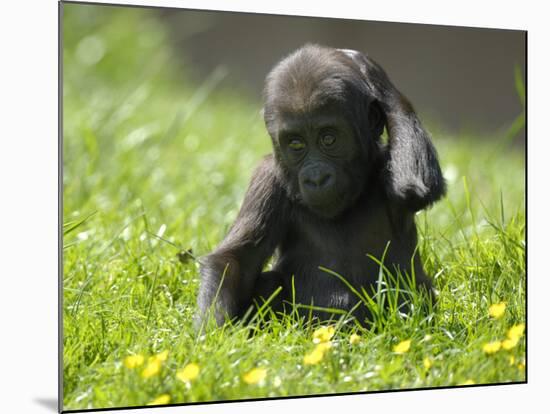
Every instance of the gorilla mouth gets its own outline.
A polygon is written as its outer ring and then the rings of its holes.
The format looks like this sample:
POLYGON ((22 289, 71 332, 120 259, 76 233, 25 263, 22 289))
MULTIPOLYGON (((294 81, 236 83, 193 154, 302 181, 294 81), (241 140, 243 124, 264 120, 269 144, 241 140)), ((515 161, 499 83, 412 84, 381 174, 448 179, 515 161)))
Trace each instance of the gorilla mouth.
POLYGON ((351 208, 365 191, 356 191, 352 192, 348 190, 349 186, 340 185, 316 194, 312 194, 311 192, 304 192, 300 191, 300 202, 306 206, 311 211, 318 216, 327 219, 334 219, 343 214, 351 208))
POLYGON ((344 212, 348 208, 347 198, 339 194, 332 194, 329 196, 312 197, 303 195, 302 198, 303 202, 312 212, 321 217, 327 219, 334 218, 344 212))

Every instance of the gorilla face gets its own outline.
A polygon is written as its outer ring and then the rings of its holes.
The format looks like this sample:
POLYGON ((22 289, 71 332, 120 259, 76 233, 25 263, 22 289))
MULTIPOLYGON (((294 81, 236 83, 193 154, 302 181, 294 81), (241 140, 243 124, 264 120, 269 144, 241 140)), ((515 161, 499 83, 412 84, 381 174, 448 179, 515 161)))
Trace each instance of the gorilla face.
POLYGON ((381 130, 383 120, 370 115, 376 106, 368 93, 364 78, 350 59, 344 58, 342 53, 336 51, 333 62, 328 59, 312 64, 311 60, 295 59, 285 65, 284 61, 268 76, 266 84, 264 114, 267 129, 272 139, 276 158, 285 176, 288 193, 317 215, 326 218, 336 217, 350 207, 362 192, 369 173, 381 130), (308 66, 303 65, 304 60, 308 62, 308 66))
POLYGON ((331 105, 324 108, 318 108, 300 113, 291 113, 281 114, 274 141, 281 166, 287 176, 289 191, 295 198, 317 215, 326 218, 332 218, 345 211, 361 193, 365 173, 364 156, 352 126, 338 106, 331 105))

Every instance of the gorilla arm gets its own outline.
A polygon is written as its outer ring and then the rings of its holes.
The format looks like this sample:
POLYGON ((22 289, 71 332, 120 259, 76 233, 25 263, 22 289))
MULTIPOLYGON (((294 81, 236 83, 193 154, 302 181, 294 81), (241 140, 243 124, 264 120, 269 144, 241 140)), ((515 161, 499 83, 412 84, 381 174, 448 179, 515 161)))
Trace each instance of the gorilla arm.
POLYGON ((247 305, 251 298, 256 280, 259 276, 266 261, 272 255, 277 243, 282 239, 288 216, 288 200, 284 189, 279 183, 275 163, 270 154, 262 162, 255 171, 238 215, 228 234, 216 250, 210 254, 200 259, 200 267, 201 279, 198 296, 199 313, 196 323, 201 324, 207 317, 211 308, 218 325, 238 315, 243 306, 247 305))

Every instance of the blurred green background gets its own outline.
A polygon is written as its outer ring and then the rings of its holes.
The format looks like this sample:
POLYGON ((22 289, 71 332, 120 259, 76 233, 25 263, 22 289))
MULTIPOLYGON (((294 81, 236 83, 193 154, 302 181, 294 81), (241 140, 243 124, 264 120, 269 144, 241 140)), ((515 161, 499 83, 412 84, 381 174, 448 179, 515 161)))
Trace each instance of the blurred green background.
MULTIPOLYGON (((403 75, 397 83, 421 109, 420 114, 433 137, 449 187, 448 197, 417 217, 422 258, 440 293, 440 305, 432 326, 418 320, 389 322, 385 333, 361 332, 365 344, 349 350, 343 345, 333 350, 331 369, 306 372, 301 363, 310 341, 308 327, 274 325, 252 343, 244 330, 221 330, 196 339, 191 325, 199 270, 191 257, 183 264, 175 254, 190 249, 195 257, 207 253, 220 242, 235 217, 255 164, 272 148, 260 113, 261 79, 270 66, 295 47, 285 50, 285 36, 276 44, 277 32, 300 25, 298 19, 280 17, 272 30, 263 22, 241 26, 238 32, 219 32, 226 20, 247 18, 248 23, 267 16, 204 13, 183 11, 72 4, 63 4, 63 292, 63 360, 65 409, 142 405, 165 393, 172 402, 182 402, 451 385, 472 381, 479 383, 523 381, 524 345, 491 357, 483 354, 482 344, 503 336, 508 326, 525 321, 525 183, 522 61, 513 63, 516 55, 521 57, 522 32, 502 32, 501 42, 510 39, 511 50, 519 50, 493 77, 506 79, 506 88, 479 91, 510 103, 490 123, 470 124, 459 116, 439 115, 437 99, 453 101, 454 94, 433 98, 434 108, 425 107, 431 95, 418 92, 439 88, 429 73, 421 72, 420 90, 412 88, 403 75), (126 356, 136 354, 152 355, 168 349, 170 357, 157 377, 146 381, 121 363, 126 356), (252 72, 241 70, 244 61, 228 55, 242 56, 242 32, 252 39, 257 28, 272 33, 272 43, 260 50, 252 72), (432 339, 397 361, 390 347, 403 334, 421 341, 428 334, 432 339), (254 366, 270 366, 267 385, 255 387, 243 383, 242 374, 254 366), (192 360, 201 365, 200 377, 192 384, 175 380, 177 370, 192 360), (508 305, 505 317, 496 321, 487 316, 488 305, 503 301, 508 305), (426 355, 433 359, 435 368, 419 369, 426 355)), ((347 28, 348 40, 339 32, 322 31, 317 27, 293 37, 347 48, 357 33, 347 28)), ((375 25, 375 31, 390 30, 394 25, 352 22, 352 27, 375 25)), ((413 55, 407 54, 405 72, 416 78, 413 55)), ((476 38, 493 40, 498 31, 479 31, 476 38)), ((466 74, 459 68, 445 76, 463 81, 466 74)), ((409 31, 435 30, 433 26, 406 25, 409 31)), ((449 29, 456 45, 459 28, 449 29)), ((466 29, 464 39, 472 42, 466 29)))

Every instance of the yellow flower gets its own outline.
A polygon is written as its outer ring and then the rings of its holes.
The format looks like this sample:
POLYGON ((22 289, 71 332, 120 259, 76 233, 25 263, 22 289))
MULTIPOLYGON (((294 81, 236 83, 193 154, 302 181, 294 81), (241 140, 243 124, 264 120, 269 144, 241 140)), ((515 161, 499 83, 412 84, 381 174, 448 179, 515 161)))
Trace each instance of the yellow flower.
POLYGON ((360 336, 354 333, 354 334, 351 335, 349 339, 349 343, 352 345, 354 345, 360 342, 361 339, 360 336))
POLYGON ((162 362, 166 361, 169 352, 168 349, 157 354, 150 357, 149 357, 148 361, 151 362, 155 360, 162 362))
POLYGON ((489 308, 489 315, 493 318, 497 319, 501 318, 504 314, 506 307, 506 303, 504 302, 499 302, 501 303, 492 304, 489 308))
POLYGON ((510 356, 509 359, 509 363, 511 366, 514 365, 516 360, 514 356, 510 356))
POLYGON ((171 398, 169 394, 162 394, 148 403, 146 404, 149 405, 160 405, 169 404, 171 399, 171 398))
POLYGON ((200 370, 199 366, 195 363, 188 363, 184 368, 177 371, 176 376, 178 379, 184 382, 189 382, 195 379, 199 374, 200 370))
POLYGON ((522 371, 525 370, 525 364, 524 362, 520 362, 517 366, 518 369, 522 371))
POLYGON ((248 384, 256 384, 264 380, 266 376, 267 372, 267 370, 262 368, 254 368, 243 376, 243 380, 248 384))
POLYGON ((502 348, 506 350, 510 350, 514 348, 518 344, 519 340, 524 334, 525 326, 524 324, 513 325, 508 331, 507 334, 507 339, 502 341, 502 348))
POLYGON ((157 359, 152 359, 150 358, 148 363, 147 365, 141 373, 142 378, 146 379, 155 376, 159 374, 161 366, 161 361, 157 359))
POLYGON ((335 328, 333 326, 329 326, 327 327, 321 327, 314 331, 313 336, 313 342, 315 343, 328 342, 333 336, 335 332, 335 328))
POLYGON ((515 339, 519 340, 523 335, 525 330, 525 324, 521 323, 523 324, 518 324, 513 326, 509 329, 507 333, 507 337, 512 340, 515 339))
POLYGON ((313 351, 305 355, 303 360, 305 365, 314 365, 320 362, 324 358, 325 354, 332 346, 332 342, 322 342, 317 344, 313 351))
POLYGON ((514 348, 517 344, 519 342, 519 338, 515 338, 511 339, 506 339, 502 341, 502 348, 506 350, 510 350, 514 348))
POLYGON ((502 343, 499 341, 492 341, 494 342, 486 343, 483 347, 483 352, 485 352, 487 354, 493 354, 497 352, 501 349, 502 343))
POLYGON ((323 342, 316 345, 315 349, 320 351, 324 353, 329 350, 332 346, 332 343, 330 342, 323 342))
POLYGON ((124 358, 124 359, 123 363, 126 368, 131 369, 141 366, 144 362, 144 356, 140 354, 136 354, 138 355, 130 355, 124 358))
POLYGON ((474 385, 475 383, 476 382, 471 379, 469 379, 464 382, 457 384, 462 386, 467 385, 474 385))
POLYGON ((320 362, 324 357, 324 352, 323 350, 316 347, 311 353, 305 355, 303 361, 305 365, 314 365, 320 362))
POLYGON ((403 354, 409 351, 411 344, 411 340, 406 340, 404 341, 403 341, 393 347, 393 352, 400 354, 403 354))
POLYGON ((428 370, 432 367, 433 363, 433 362, 430 357, 425 357, 423 360, 423 364, 425 369, 428 370))

